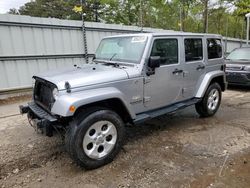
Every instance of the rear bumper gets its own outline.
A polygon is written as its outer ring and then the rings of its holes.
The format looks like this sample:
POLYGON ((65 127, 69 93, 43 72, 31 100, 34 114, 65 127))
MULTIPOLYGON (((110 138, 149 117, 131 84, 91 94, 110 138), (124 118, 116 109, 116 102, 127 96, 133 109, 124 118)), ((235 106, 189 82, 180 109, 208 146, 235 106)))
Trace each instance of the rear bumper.
POLYGON ((53 136, 53 130, 55 125, 59 123, 56 122, 58 121, 56 117, 50 114, 43 109, 34 102, 31 102, 24 106, 23 105, 19 106, 19 109, 21 114, 26 114, 27 112, 29 121, 31 123, 32 127, 34 127, 36 131, 40 130, 41 132, 46 134, 46 136, 53 136))
POLYGON ((250 86, 250 73, 246 72, 226 72, 226 77, 229 84, 234 85, 243 85, 250 86))

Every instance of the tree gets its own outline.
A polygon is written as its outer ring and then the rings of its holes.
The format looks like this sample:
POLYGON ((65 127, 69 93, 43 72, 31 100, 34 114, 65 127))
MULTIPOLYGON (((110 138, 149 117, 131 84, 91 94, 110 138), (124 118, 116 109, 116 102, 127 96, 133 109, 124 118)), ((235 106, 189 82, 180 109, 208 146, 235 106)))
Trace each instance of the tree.
POLYGON ((203 32, 206 33, 208 32, 208 6, 209 0, 202 0, 204 6, 203 17, 203 32))
POLYGON ((32 1, 27 3, 19 8, 18 13, 22 15, 28 15, 38 17, 53 17, 63 19, 67 19, 69 15, 68 13, 69 11, 69 7, 68 7, 66 2, 59 0, 35 0, 37 1, 32 1))
POLYGON ((246 16, 244 15, 250 12, 250 0, 237 0, 233 2, 235 3, 234 4, 237 8, 235 12, 235 14, 237 14, 239 16, 246 16))
POLYGON ((19 13, 19 11, 17 9, 13 8, 9 10, 8 13, 11 14, 18 15, 19 13))
MULTIPOLYGON (((79 0, 36 0, 27 3, 23 6, 21 6, 18 10, 14 9, 10 9, 9 12, 10 14, 31 15, 29 16, 40 17, 47 17, 63 19, 67 19, 80 20, 81 18, 81 13, 77 12, 74 11, 74 7, 77 6, 81 6, 79 0)), ((91 21, 96 21, 97 10, 99 5, 99 1, 97 0, 88 0, 85 7, 84 6, 83 11, 86 15, 86 20, 91 21)))
POLYGON ((215 1, 205 0, 201 0, 197 1, 193 0, 86 0, 83 9, 80 4, 80 0, 36 0, 27 3, 18 9, 10 9, 9 13, 42 17, 51 17, 63 19, 67 19, 80 20, 82 11, 85 15, 85 21, 100 21, 105 23, 109 23, 140 26, 147 27, 159 28, 171 30, 179 30, 180 23, 181 23, 183 30, 189 32, 204 32, 217 33, 234 37, 241 37, 244 24, 244 14, 250 12, 250 0, 219 0, 215 1), (230 8, 233 4, 236 7, 233 12, 230 8))
POLYGON ((180 20, 180 24, 183 31, 187 31, 187 26, 186 22, 189 18, 189 21, 191 21, 189 16, 190 12, 195 4, 195 1, 193 0, 180 0, 173 2, 178 6, 180 10, 179 9, 180 14, 179 12, 180 20))

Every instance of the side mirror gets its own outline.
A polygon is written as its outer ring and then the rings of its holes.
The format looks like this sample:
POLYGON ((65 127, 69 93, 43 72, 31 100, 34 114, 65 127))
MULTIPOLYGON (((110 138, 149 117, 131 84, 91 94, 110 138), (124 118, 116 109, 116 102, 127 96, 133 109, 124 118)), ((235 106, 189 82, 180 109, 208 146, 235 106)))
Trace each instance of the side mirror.
POLYGON ((154 69, 158 67, 160 67, 160 61, 161 63, 160 58, 160 56, 152 56, 149 58, 148 67, 151 67, 149 68, 154 69))
POLYGON ((148 63, 148 67, 149 67, 147 71, 147 75, 149 76, 155 74, 155 68, 160 67, 160 65, 161 61, 160 56, 151 56, 149 59, 148 63))

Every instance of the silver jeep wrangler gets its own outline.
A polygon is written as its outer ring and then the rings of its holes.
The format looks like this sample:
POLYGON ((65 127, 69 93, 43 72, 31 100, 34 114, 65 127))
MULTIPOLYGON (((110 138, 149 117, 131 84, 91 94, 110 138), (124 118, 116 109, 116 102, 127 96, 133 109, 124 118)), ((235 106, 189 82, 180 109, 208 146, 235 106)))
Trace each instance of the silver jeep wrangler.
POLYGON ((33 92, 33 101, 26 106, 19 106, 22 114, 27 113, 29 121, 37 130, 41 130, 48 136, 52 136, 54 132, 58 132, 63 136, 67 150, 72 158, 80 165, 88 169, 96 168, 111 162, 118 153, 122 146, 126 124, 137 124, 145 121, 195 104, 196 110, 202 117, 213 116, 217 111, 221 102, 221 92, 226 90, 225 67, 223 54, 222 37, 217 35, 172 32, 166 33, 132 34, 107 37, 101 41, 91 64, 86 64, 81 67, 73 67, 69 70, 61 70, 33 76, 35 82, 33 92))

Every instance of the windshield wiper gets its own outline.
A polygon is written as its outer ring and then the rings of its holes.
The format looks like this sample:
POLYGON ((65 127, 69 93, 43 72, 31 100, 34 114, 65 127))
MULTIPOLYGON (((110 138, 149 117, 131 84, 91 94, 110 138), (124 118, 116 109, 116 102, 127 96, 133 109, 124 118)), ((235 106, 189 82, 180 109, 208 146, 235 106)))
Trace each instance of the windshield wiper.
POLYGON ((109 60, 108 60, 94 59, 94 62, 97 63, 108 65, 112 65, 116 67, 117 67, 120 65, 116 62, 112 62, 109 60))
POLYGON ((115 62, 105 62, 105 65, 113 65, 115 67, 119 67, 119 64, 115 62))
POLYGON ((112 61, 112 60, 117 54, 118 53, 114 53, 109 60, 112 61))
POLYGON ((114 67, 119 67, 119 64, 116 62, 111 62, 113 58, 118 54, 116 53, 114 53, 109 60, 109 62, 105 62, 106 65, 114 65, 114 67))
POLYGON ((116 62, 112 62, 113 58, 118 54, 116 53, 115 53, 111 56, 112 57, 107 60, 97 60, 95 57, 94 62, 99 63, 104 63, 106 65, 113 65, 115 67, 119 67, 119 64, 116 62))

